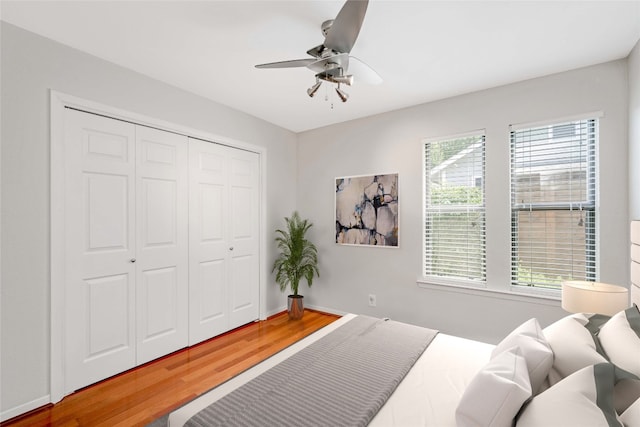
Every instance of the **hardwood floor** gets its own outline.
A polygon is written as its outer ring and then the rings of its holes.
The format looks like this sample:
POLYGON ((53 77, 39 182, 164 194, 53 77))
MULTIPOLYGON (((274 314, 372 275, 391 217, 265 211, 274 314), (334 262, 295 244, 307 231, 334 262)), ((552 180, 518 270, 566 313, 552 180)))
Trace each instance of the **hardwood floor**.
POLYGON ((2 423, 1 427, 44 426, 143 426, 281 350, 335 320, 339 317, 306 309, 302 320, 289 320, 286 313, 277 314, 265 321, 250 324, 187 349, 182 350, 73 393, 58 403, 2 423))

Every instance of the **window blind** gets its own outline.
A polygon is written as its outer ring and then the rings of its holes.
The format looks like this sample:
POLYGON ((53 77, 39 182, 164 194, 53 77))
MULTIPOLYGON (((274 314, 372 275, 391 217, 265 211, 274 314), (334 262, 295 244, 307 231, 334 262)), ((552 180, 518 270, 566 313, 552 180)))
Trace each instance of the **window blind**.
POLYGON ((485 135, 474 135, 437 141, 425 142, 425 212, 424 273, 425 277, 448 278, 473 282, 477 285, 486 281, 484 180, 485 182, 485 135))
POLYGON ((512 238, 511 285, 551 288, 559 288, 562 280, 596 280, 596 252, 595 248, 596 224, 596 159, 597 121, 592 119, 515 130, 511 129, 510 136, 511 172, 511 234, 512 238))

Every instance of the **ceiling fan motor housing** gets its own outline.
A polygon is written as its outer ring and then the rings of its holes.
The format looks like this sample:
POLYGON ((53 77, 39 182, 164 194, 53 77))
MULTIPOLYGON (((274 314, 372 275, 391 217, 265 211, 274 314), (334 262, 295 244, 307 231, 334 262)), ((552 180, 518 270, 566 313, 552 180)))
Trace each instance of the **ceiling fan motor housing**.
POLYGON ((332 25, 334 21, 333 19, 332 19, 324 21, 321 25, 321 30, 324 37, 326 37, 328 33, 328 32, 332 25))

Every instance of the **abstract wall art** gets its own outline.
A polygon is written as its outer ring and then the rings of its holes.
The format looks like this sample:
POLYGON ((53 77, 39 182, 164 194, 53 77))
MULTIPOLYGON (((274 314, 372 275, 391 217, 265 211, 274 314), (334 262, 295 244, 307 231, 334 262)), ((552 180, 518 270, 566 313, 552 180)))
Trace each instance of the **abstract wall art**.
POLYGON ((398 247, 399 242, 398 235, 398 173, 385 174, 336 178, 335 182, 336 236, 335 240, 337 244, 352 245, 362 245, 388 247, 398 247))

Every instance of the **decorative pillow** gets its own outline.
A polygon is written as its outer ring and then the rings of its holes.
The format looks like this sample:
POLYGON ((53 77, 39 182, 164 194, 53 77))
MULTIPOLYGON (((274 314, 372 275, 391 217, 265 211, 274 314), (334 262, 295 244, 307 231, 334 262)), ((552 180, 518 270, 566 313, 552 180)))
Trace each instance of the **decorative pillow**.
POLYGON ((552 366, 553 362, 553 353, 542 332, 541 328, 537 319, 532 318, 521 325, 513 331, 498 344, 494 349, 491 356, 493 358, 506 350, 515 346, 519 347, 522 355, 526 361, 533 395, 538 393, 552 366))
POLYGON ((629 427, 636 426, 640 426, 640 399, 637 399, 619 418, 625 426, 629 427))
POLYGON ((640 377, 640 312, 636 305, 616 314, 600 328, 599 339, 605 351, 611 362, 624 369, 640 377))
POLYGON ((562 379, 583 368, 594 364, 608 362, 604 355, 598 352, 598 338, 590 331, 591 325, 587 316, 583 314, 574 314, 561 319, 544 329, 543 332, 554 354, 554 361, 548 377, 549 384, 553 386, 562 379))
POLYGON ((511 427, 517 414, 526 400, 531 396, 531 391, 526 362, 518 347, 514 347, 503 352, 488 362, 476 375, 465 389, 456 411, 456 422, 458 427, 511 427))
POLYGON ((609 427, 623 427, 618 418, 613 405, 613 389, 617 378, 615 366, 609 363, 602 363, 585 367, 564 379, 532 399, 519 415, 516 426, 523 427, 557 426, 570 427, 596 426, 609 427))

